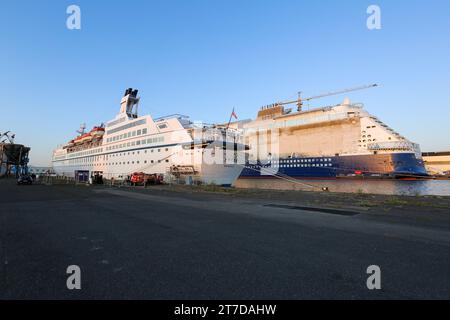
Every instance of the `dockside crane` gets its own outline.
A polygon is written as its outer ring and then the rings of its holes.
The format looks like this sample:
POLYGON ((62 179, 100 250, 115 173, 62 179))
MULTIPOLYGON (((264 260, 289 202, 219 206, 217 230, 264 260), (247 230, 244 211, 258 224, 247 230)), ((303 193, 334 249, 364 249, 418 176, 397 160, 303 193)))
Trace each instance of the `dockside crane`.
POLYGON ((301 96, 302 92, 298 92, 298 99, 296 100, 284 102, 276 103, 276 105, 281 106, 289 105, 292 104, 296 104, 299 112, 302 111, 303 104, 304 102, 321 98, 331 96, 342 94, 350 92, 358 91, 375 87, 378 87, 378 84, 370 84, 372 85, 358 86, 360 87, 349 88, 337 91, 330 92, 306 98, 302 98, 301 96))

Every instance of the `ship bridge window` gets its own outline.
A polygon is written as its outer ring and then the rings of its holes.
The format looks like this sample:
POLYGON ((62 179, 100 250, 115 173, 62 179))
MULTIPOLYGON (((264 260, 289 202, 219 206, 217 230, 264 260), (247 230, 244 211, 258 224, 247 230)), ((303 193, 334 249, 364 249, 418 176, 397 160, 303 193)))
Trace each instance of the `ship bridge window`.
POLYGON ((166 129, 167 128, 167 124, 165 123, 158 125, 158 128, 161 129, 166 129))

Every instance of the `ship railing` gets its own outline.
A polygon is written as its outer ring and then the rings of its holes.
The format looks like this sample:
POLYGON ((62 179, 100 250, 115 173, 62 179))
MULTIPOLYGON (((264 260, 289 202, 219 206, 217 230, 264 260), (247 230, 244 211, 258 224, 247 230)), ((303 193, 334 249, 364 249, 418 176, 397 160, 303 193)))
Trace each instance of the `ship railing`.
POLYGON ((85 143, 81 145, 76 146, 69 148, 68 149, 67 153, 70 154, 77 152, 82 151, 89 149, 100 147, 102 144, 102 140, 100 140, 98 141, 89 143, 85 143))
POLYGON ((333 121, 342 120, 349 118, 349 116, 347 112, 343 113, 329 114, 327 114, 310 118, 302 119, 288 120, 282 123, 278 124, 278 128, 306 125, 317 123, 329 122, 333 121))
POLYGON ((260 130, 271 130, 282 129, 290 127, 302 126, 307 125, 319 123, 323 123, 342 120, 345 120, 350 118, 349 112, 340 112, 342 113, 329 114, 325 114, 320 116, 316 116, 302 119, 298 119, 288 120, 277 122, 261 126, 247 128, 247 132, 251 132, 255 130, 259 131, 260 130))
POLYGON ((213 127, 206 128, 192 129, 191 128, 190 133, 193 139, 211 142, 213 141, 236 142, 243 142, 243 137, 242 133, 238 130, 213 127))
POLYGON ((375 151, 412 151, 416 152, 418 145, 412 143, 408 141, 393 141, 389 142, 382 142, 374 143, 370 144, 367 146, 368 150, 375 151))
POLYGON ((159 122, 164 121, 175 118, 178 119, 189 119, 189 116, 184 115, 180 114, 173 114, 169 115, 160 117, 154 119, 154 122, 159 122))

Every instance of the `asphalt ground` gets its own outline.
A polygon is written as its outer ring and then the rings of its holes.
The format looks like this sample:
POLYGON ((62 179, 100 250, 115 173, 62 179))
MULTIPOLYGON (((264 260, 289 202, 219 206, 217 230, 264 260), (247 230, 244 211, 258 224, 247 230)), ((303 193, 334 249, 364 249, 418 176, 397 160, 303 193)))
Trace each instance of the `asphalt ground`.
POLYGON ((17 186, 12 180, 0 180, 0 299, 310 299, 450 299, 450 209, 443 207, 435 208, 424 206, 388 207, 384 205, 364 207, 350 201, 330 210, 327 201, 331 196, 320 197, 316 194, 282 197, 264 195, 263 191, 250 195, 174 191, 162 188, 141 189, 54 185, 17 186), (367 289, 367 268, 373 265, 379 266, 381 273, 381 290, 367 289), (69 276, 66 272, 70 265, 79 265, 81 290, 69 290, 66 283, 69 276))

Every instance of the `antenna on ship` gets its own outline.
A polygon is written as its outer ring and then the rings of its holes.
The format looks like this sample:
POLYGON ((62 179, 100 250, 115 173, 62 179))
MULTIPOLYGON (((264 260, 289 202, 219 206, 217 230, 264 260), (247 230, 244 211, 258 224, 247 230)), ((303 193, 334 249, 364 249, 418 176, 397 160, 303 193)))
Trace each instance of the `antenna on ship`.
POLYGON ((297 104, 298 110, 301 113, 304 101, 308 101, 325 97, 337 95, 345 93, 357 91, 371 88, 378 87, 378 84, 370 84, 372 85, 368 85, 351 88, 346 89, 327 93, 302 99, 301 97, 302 91, 298 92, 298 99, 293 101, 289 101, 275 104, 278 106, 282 106, 292 104, 297 104))
POLYGON ((83 123, 80 125, 80 130, 79 128, 76 132, 80 134, 81 135, 83 135, 85 133, 86 125, 87 124, 83 123))
POLYGON ((297 106, 299 111, 303 110, 302 109, 302 101, 301 97, 302 91, 299 91, 298 93, 298 97, 297 106))

